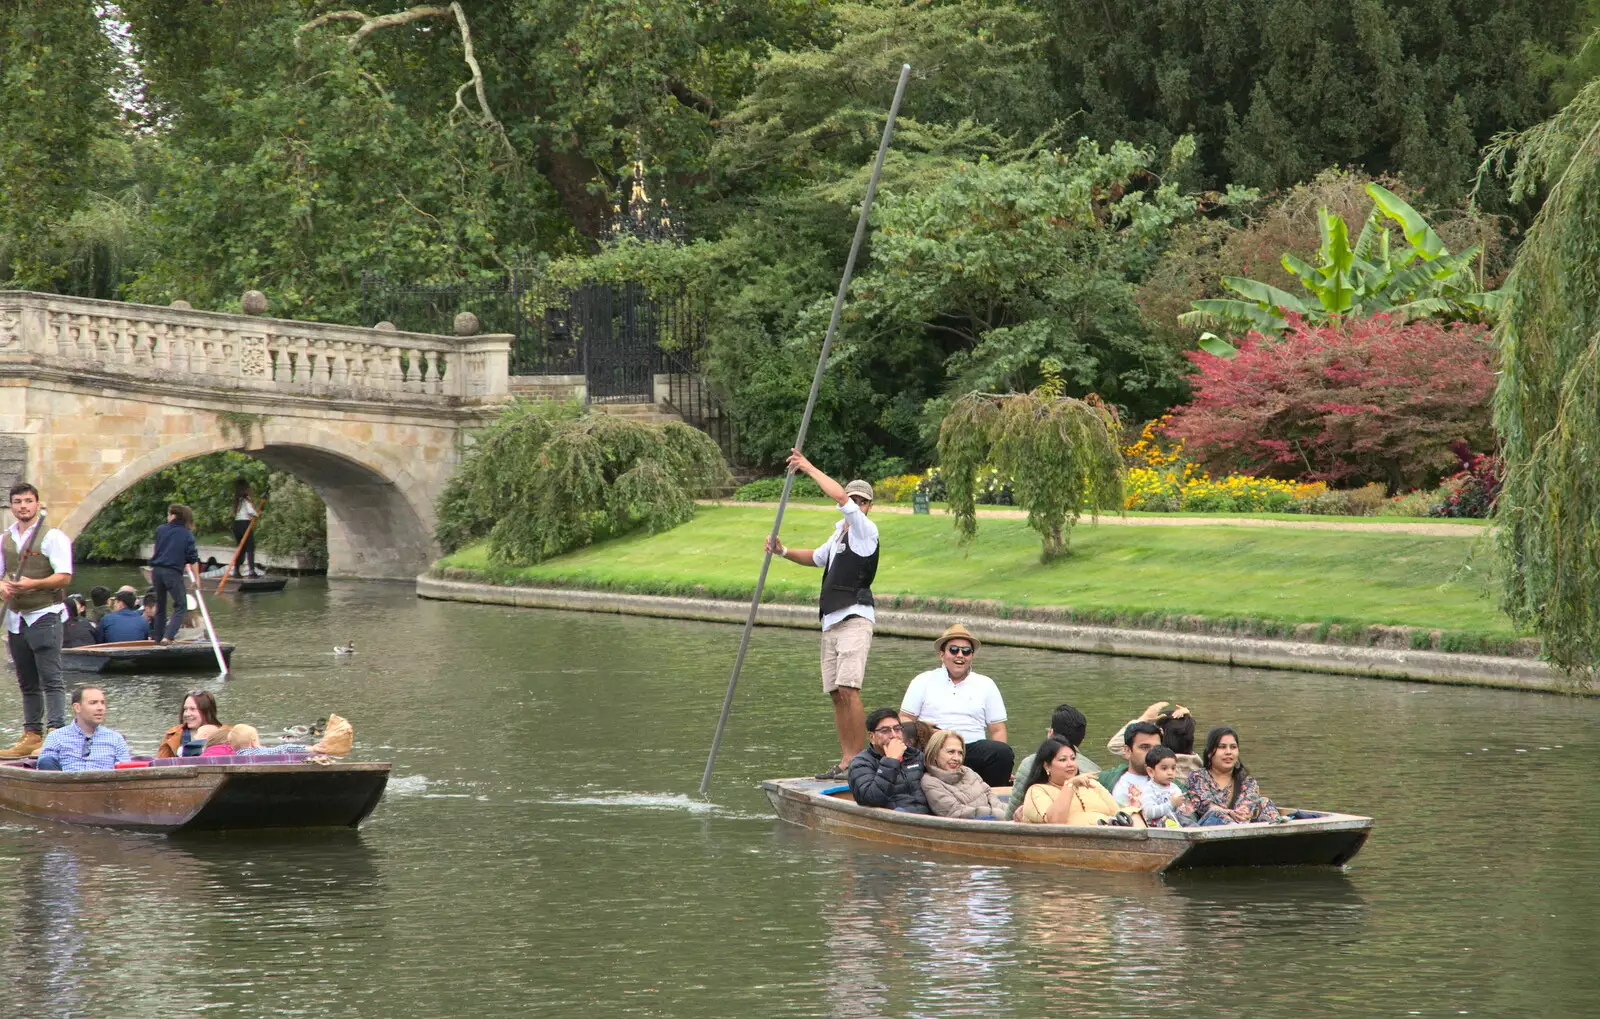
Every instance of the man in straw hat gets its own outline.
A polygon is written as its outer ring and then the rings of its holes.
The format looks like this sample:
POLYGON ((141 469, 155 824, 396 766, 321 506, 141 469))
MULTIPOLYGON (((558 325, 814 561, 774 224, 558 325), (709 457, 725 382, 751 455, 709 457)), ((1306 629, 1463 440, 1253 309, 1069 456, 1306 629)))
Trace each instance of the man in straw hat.
POLYGON ((934 642, 941 658, 941 666, 918 675, 909 684, 899 712, 904 721, 925 720, 940 729, 957 731, 966 743, 966 763, 991 786, 1010 785, 1015 754, 1006 741, 1006 708, 996 684, 987 676, 973 672, 970 665, 980 643, 964 625, 954 623, 934 642))
POLYGON ((860 697, 875 619, 871 587, 879 562, 879 535, 877 526, 868 519, 874 498, 871 484, 859 479, 842 486, 816 467, 796 449, 787 461, 790 471, 804 471, 840 508, 842 517, 827 542, 815 549, 789 548, 770 535, 765 550, 799 565, 821 567, 824 571, 818 607, 822 631, 821 664, 823 690, 832 702, 840 750, 839 762, 816 777, 826 780, 845 779, 851 761, 865 746, 865 717, 860 697))
POLYGON ((37 488, 21 482, 9 490, 10 508, 15 522, 0 535, 0 553, 3 557, 4 580, 0 580, 0 594, 4 597, 6 630, 23 706, 23 734, 16 744, 0 752, 0 758, 20 758, 37 754, 45 741, 46 723, 51 731, 67 725, 67 694, 60 660, 65 617, 65 591, 73 574, 72 543, 62 531, 46 526, 37 488))

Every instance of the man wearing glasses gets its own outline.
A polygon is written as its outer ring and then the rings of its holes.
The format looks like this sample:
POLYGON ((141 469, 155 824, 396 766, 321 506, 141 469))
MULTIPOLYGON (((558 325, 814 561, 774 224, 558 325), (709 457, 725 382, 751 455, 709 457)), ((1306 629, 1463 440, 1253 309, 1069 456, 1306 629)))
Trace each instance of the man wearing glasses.
POLYGON ((103 725, 107 708, 106 695, 102 688, 83 686, 72 690, 71 701, 74 720, 68 726, 51 732, 44 742, 37 765, 38 770, 82 771, 112 769, 117 763, 129 760, 132 755, 122 734, 103 725))
POLYGON ((921 719, 939 728, 959 732, 966 744, 966 763, 992 787, 1010 785, 1015 753, 1006 742, 1006 707, 995 683, 989 677, 972 672, 972 661, 979 643, 966 627, 955 623, 934 642, 942 663, 940 667, 917 675, 908 686, 899 713, 906 722, 921 719))
POLYGON ((813 549, 788 548, 770 534, 765 545, 766 551, 800 565, 820 567, 824 570, 819 605, 822 633, 821 664, 823 691, 831 698, 841 754, 837 764, 815 777, 825 780, 845 779, 852 761, 863 749, 864 713, 860 697, 875 619, 871 587, 879 562, 879 533, 876 525, 868 519, 874 498, 871 484, 859 479, 842 486, 814 466, 796 449, 787 461, 790 471, 803 470, 839 507, 843 517, 824 546, 813 549))
POLYGON ((924 764, 920 751, 906 744, 900 715, 892 707, 873 710, 865 721, 868 744, 849 764, 848 775, 852 795, 858 804, 923 814, 931 813, 921 786, 924 764))

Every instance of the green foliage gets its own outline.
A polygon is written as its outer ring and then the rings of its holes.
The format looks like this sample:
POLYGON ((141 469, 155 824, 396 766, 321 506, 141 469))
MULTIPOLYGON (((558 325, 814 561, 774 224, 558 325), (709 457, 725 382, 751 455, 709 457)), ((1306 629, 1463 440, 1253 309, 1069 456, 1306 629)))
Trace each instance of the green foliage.
POLYGON ((1495 399, 1496 425, 1502 436, 1504 485, 1497 508, 1497 540, 1507 566, 1502 604, 1515 620, 1536 629, 1552 661, 1571 675, 1591 678, 1600 663, 1600 470, 1600 322, 1600 158, 1600 79, 1595 79, 1555 117, 1521 134, 1500 139, 1484 161, 1485 174, 1497 170, 1507 174, 1513 198, 1548 187, 1544 204, 1527 235, 1505 288, 1506 302, 1496 334, 1501 346, 1501 373, 1495 399))
POLYGON ((677 422, 658 427, 608 415, 583 416, 579 408, 545 403, 513 403, 477 437, 440 501, 437 539, 447 551, 487 535, 493 562, 513 565, 534 563, 593 542, 641 530, 656 533, 693 518, 695 496, 729 483, 728 471, 716 444, 704 433, 677 422))
POLYGON ((260 551, 286 557, 301 556, 315 568, 326 568, 328 561, 326 505, 311 486, 286 473, 273 472, 269 476, 262 509, 253 536, 260 551))
POLYGON ((1122 510, 1124 463, 1115 438, 1119 427, 1114 413, 1095 397, 1085 401, 1063 396, 1061 380, 1048 363, 1046 382, 1031 393, 1005 395, 969 393, 954 401, 939 430, 939 453, 949 504, 964 545, 976 535, 975 499, 979 468, 990 461, 999 474, 1012 478, 1014 503, 1028 510, 1028 523, 1042 538, 1042 561, 1048 562, 1067 553, 1069 533, 1086 507, 1096 517, 1101 510, 1122 510))
MULTIPOLYGON (((765 501, 776 502, 781 496, 784 484, 784 476, 757 479, 741 486, 735 491, 734 498, 741 501, 765 501)), ((791 499, 817 499, 824 498, 822 491, 809 476, 797 475, 791 489, 791 499)))
POLYGON ((0 249, 6 258, 0 274, 11 286, 47 288, 64 269, 57 246, 57 231, 85 202, 83 183, 89 176, 96 141, 109 135, 114 112, 108 96, 111 63, 109 41, 101 31, 95 5, 85 0, 12 0, 0 5, 0 174, 0 249))
POLYGON ((1226 181, 1270 189, 1285 187, 1331 165, 1354 165, 1372 173, 1402 173, 1440 205, 1455 201, 1470 180, 1478 148, 1501 129, 1534 123, 1550 111, 1550 78, 1560 73, 1547 54, 1565 52, 1594 9, 1592 0, 1465 0, 1447 5, 1381 0, 1319 5, 1293 0, 1135 0, 1112 7, 1088 0, 1063 0, 1053 5, 1052 46, 1063 109, 1081 111, 1073 126, 1106 143, 1115 138, 1163 148, 1181 134, 1196 133, 1201 155, 1198 183, 1216 188, 1226 181))
MULTIPOLYGON (((1474 270, 1481 252, 1476 245, 1453 255, 1426 219, 1400 197, 1377 183, 1369 183, 1365 190, 1375 203, 1353 247, 1345 221, 1325 208, 1319 209, 1320 245, 1315 266, 1292 253, 1282 254, 1281 263, 1316 300, 1313 304, 1265 282, 1225 275, 1222 286, 1243 298, 1198 300, 1178 321, 1194 327, 1211 326, 1241 332, 1280 333, 1286 328, 1291 314, 1315 326, 1346 318, 1385 314, 1398 321, 1431 316, 1468 317, 1489 316, 1499 304, 1499 294, 1484 292, 1474 270), (1407 245, 1395 248, 1385 218, 1396 223, 1407 245)), ((1218 337, 1203 337, 1202 348, 1220 356, 1232 356, 1232 347, 1218 337)))

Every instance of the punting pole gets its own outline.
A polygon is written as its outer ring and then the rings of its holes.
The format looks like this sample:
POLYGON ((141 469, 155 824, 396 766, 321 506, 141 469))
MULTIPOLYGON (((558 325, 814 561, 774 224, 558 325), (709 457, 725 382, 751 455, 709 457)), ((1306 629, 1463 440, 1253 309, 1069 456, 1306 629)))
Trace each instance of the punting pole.
MULTIPOLYGON (((902 68, 868 184, 860 215, 821 350, 794 448, 801 451, 817 401, 830 348, 835 336, 859 251, 864 239, 885 156, 890 144, 897 114, 911 71, 910 64, 904 64, 902 68)), ((769 551, 765 553, 754 593, 699 790, 700 796, 705 796, 732 705, 737 683, 748 648, 773 554, 769 551)), ((777 539, 794 479, 794 471, 787 473, 771 532, 771 538, 777 539)))
POLYGON ((254 527, 267 505, 267 500, 263 498, 260 509, 257 511, 257 515, 248 522, 246 532, 240 541, 232 558, 220 580, 215 593, 220 595, 226 582, 243 552, 249 540, 254 527))
POLYGON ((197 601, 221 674, 225 677, 229 672, 228 665, 222 651, 204 600, 201 581, 197 565, 194 571, 196 587, 195 593, 197 601))

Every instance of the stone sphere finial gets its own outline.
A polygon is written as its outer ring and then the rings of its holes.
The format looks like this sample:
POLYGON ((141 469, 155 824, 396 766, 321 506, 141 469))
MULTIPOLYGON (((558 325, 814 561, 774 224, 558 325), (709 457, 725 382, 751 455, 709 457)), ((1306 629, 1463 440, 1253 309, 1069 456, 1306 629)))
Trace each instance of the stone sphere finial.
POLYGON ((242 295, 240 303, 241 310, 244 314, 256 316, 267 314, 268 306, 267 296, 259 290, 249 290, 242 295))
POLYGON ((372 328, 377 331, 396 332, 398 327, 392 322, 385 320, 375 324, 372 328))
POLYGON ((178 299, 170 302, 170 308, 178 310, 192 310, 192 304, 186 300, 178 299))
POLYGON ((478 333, 480 326, 479 318, 471 312, 461 312, 456 315, 454 321, 454 331, 457 336, 472 336, 478 333))

